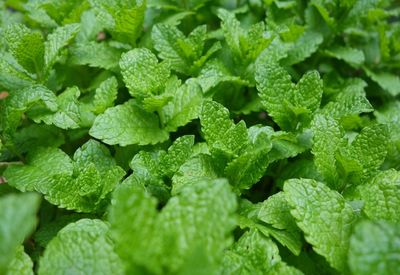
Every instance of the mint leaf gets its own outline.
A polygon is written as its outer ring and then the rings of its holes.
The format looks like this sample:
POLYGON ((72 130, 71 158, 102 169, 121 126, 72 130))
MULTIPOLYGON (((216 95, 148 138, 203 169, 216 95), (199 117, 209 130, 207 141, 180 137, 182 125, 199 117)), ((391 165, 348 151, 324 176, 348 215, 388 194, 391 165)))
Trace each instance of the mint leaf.
POLYGON ((212 147, 234 155, 239 153, 244 147, 248 141, 248 136, 246 127, 244 122, 241 122, 236 125, 231 121, 229 111, 220 104, 212 101, 205 101, 203 104, 202 112, 200 116, 202 127, 202 131, 208 144, 212 147))
POLYGON ((160 128, 159 127, 159 120, 157 116, 144 110, 137 101, 132 99, 121 105, 115 107, 109 108, 102 114, 97 117, 89 133, 92 136, 99 139, 108 144, 118 144, 124 146, 132 144, 138 144, 142 145, 147 144, 153 144, 164 141, 168 138, 168 132, 160 128))
POLYGON ((350 270, 355 274, 370 274, 374 273, 379 274, 391 274, 397 271, 399 263, 398 254, 399 256, 399 250, 396 244, 400 241, 399 230, 399 224, 393 224, 382 221, 378 222, 367 221, 363 221, 356 225, 356 226, 350 242, 349 261, 350 270))
POLYGON ((338 184, 339 176, 336 165, 336 154, 341 146, 345 146, 344 139, 344 131, 336 120, 328 116, 316 115, 312 123, 312 129, 314 134, 312 152, 314 156, 314 162, 318 170, 324 178, 324 179, 334 190, 339 188, 338 184))
POLYGON ((6 275, 33 275, 33 263, 30 257, 24 252, 24 247, 20 245, 17 249, 13 259, 11 261, 9 265, 9 267, 6 273, 6 275))
POLYGON ((27 70, 32 73, 39 73, 43 66, 44 44, 42 35, 38 32, 34 32, 32 31, 24 25, 19 24, 15 24, 8 27, 5 31, 5 39, 9 47, 9 50, 18 62, 21 65, 27 70))
POLYGON ((141 32, 146 6, 146 1, 124 1, 114 0, 110 1, 100 0, 89 0, 90 3, 100 20, 111 32, 114 38, 124 43, 129 43, 133 44, 141 32))
POLYGON ((380 73, 376 73, 370 70, 365 68, 366 73, 371 79, 377 83, 386 91, 391 95, 393 96, 397 96, 400 92, 400 78, 396 75, 385 72, 380 73))
POLYGON ((205 268, 216 268, 217 260, 222 258, 222 253, 230 241, 227 234, 232 230, 234 223, 232 214, 236 206, 235 198, 229 189, 228 183, 223 180, 210 180, 196 182, 182 188, 177 196, 171 198, 159 214, 155 209, 156 201, 143 188, 135 184, 127 185, 121 185, 114 194, 114 202, 110 209, 109 219, 111 224, 113 238, 116 240, 116 251, 125 262, 130 272, 134 272, 143 269, 157 273, 167 270, 169 272, 177 272, 183 268, 185 262, 201 255, 201 261, 195 265, 200 268, 199 264, 204 264, 205 268), (137 250, 132 250, 129 243, 135 242, 141 247, 137 250), (185 215, 190 212, 194 215, 185 215))
POLYGON ((109 229, 107 224, 100 220, 81 219, 75 223, 71 223, 59 231, 57 235, 48 245, 43 255, 40 260, 40 265, 38 274, 62 274, 66 272, 90 273, 103 274, 113 273, 118 274, 124 274, 122 262, 114 252, 114 246, 109 236, 109 229))
POLYGON ((29 153, 27 159, 27 164, 22 166, 17 165, 8 167, 4 174, 7 179, 9 184, 21 191, 32 191, 37 189, 41 190, 41 186, 47 186, 53 175, 60 174, 67 174, 72 175, 73 165, 68 156, 62 151, 56 148, 40 148, 29 153))
POLYGON ((103 113, 108 107, 112 107, 114 105, 114 101, 116 100, 118 92, 118 83, 116 78, 114 77, 110 77, 101 83, 97 89, 96 89, 94 97, 92 104, 92 111, 97 114, 103 113))
POLYGON ((164 86, 170 74, 168 64, 166 63, 159 63, 155 55, 150 50, 143 48, 135 49, 123 54, 120 61, 120 66, 124 80, 124 81, 132 96, 145 97, 154 94, 158 94, 164 86))
POLYGON ((296 64, 304 60, 309 57, 315 52, 316 52, 318 48, 323 41, 323 35, 320 33, 312 30, 308 30, 294 43, 291 49, 288 53, 288 58, 284 59, 284 63, 291 65, 296 64))
POLYGON ((239 240, 235 244, 232 249, 228 250, 225 254, 222 266, 225 273, 230 274, 279 274, 283 272, 286 274, 303 274, 294 268, 285 265, 281 260, 277 246, 269 239, 264 237, 256 230, 251 230, 244 233, 239 240))
POLYGON ((188 81, 177 89, 174 94, 171 94, 172 98, 161 110, 160 115, 160 119, 162 119, 165 129, 170 132, 176 131, 179 127, 184 126, 191 121, 196 118, 200 115, 203 98, 202 92, 199 85, 193 81, 188 81))
POLYGON ((71 57, 69 60, 72 64, 81 65, 88 65, 92 67, 97 67, 107 69, 114 69, 118 67, 121 53, 120 49, 114 48, 106 43, 98 43, 94 41, 89 42, 77 44, 70 48, 70 53, 71 57))
POLYGON ((346 270, 346 256, 349 248, 349 244, 352 226, 356 218, 352 208, 339 193, 330 189, 322 183, 306 179, 293 179, 287 181, 284 186, 285 196, 289 204, 292 209, 291 213, 296 220, 298 226, 305 234, 305 238, 313 247, 316 252, 326 258, 330 265, 340 271, 346 270))
POLYGON ((11 166, 6 170, 5 175, 10 185, 15 187, 20 190, 35 190, 43 194, 48 201, 63 208, 75 210, 79 212, 88 212, 101 211, 104 203, 107 202, 107 196, 119 182, 125 174, 122 168, 118 167, 105 146, 94 140, 90 140, 75 152, 73 162, 63 151, 53 148, 45 148, 32 152, 27 165, 11 166))
POLYGON ((369 182, 359 186, 357 189, 360 194, 360 198, 364 203, 363 212, 370 218, 376 220, 385 220, 396 223, 399 222, 398 212, 400 204, 400 191, 399 189, 400 173, 394 170, 387 170, 379 173, 369 182))
POLYGON ((56 112, 50 112, 43 110, 34 110, 29 114, 35 122, 43 122, 48 125, 52 125, 51 124, 63 129, 75 129, 80 127, 81 120, 78 99, 81 93, 77 87, 69 87, 65 91, 58 95, 57 100, 58 108, 56 112))
POLYGON ((272 230, 266 227, 262 232, 266 230, 269 234, 275 238, 283 245, 288 247, 288 249, 296 255, 300 254, 303 243, 301 232, 297 226, 294 219, 290 213, 290 206, 286 200, 283 192, 280 192, 270 197, 262 203, 258 213, 257 218, 261 221, 271 225, 276 230, 272 230))
POLYGON ((44 54, 44 60, 45 70, 50 70, 52 66, 56 63, 60 55, 60 51, 72 40, 79 30, 79 24, 71 24, 61 27, 57 28, 53 33, 49 34, 45 43, 44 54))
POLYGON ((269 114, 282 129, 294 129, 298 126, 296 122, 300 122, 307 123, 309 119, 305 120, 301 116, 309 116, 318 109, 322 96, 322 84, 318 72, 315 71, 306 73, 295 86, 292 82, 290 74, 277 63, 268 61, 259 65, 256 70, 256 75, 257 87, 261 101, 269 114))
POLYGON ((383 162, 386 156, 387 152, 388 133, 385 125, 376 124, 376 125, 365 127, 355 139, 351 145, 348 152, 349 156, 352 156, 352 158, 356 158, 362 167, 362 172, 365 178, 370 176, 375 173, 383 162))
POLYGON ((353 66, 357 67, 363 64, 365 60, 364 53, 360 50, 353 48, 348 47, 335 46, 331 48, 330 48, 325 51, 326 54, 333 57, 344 61, 353 66))
POLYGON ((0 206, 2 210, 0 214, 0 250, 2 257, 0 257, 0 269, 1 273, 6 274, 10 264, 12 264, 13 259, 21 248, 19 247, 27 236, 35 229, 37 223, 36 214, 39 207, 40 199, 38 195, 31 193, 17 195, 13 194, 0 197, 0 206))

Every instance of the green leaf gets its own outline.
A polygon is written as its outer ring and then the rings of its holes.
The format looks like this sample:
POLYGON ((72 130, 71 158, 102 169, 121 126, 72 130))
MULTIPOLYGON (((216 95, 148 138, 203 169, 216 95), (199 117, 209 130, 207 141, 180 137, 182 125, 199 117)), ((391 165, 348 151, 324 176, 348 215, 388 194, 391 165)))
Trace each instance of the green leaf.
POLYGON ((263 236, 256 230, 251 230, 244 233, 231 249, 226 251, 224 257, 221 270, 223 274, 280 274, 302 274, 302 273, 293 268, 286 266, 281 260, 278 248, 274 242, 263 236), (276 269, 282 268, 281 265, 285 265, 287 269, 283 269, 280 271, 287 271, 282 273, 276 271, 276 269))
POLYGON ((118 67, 121 54, 121 50, 112 47, 106 43, 99 43, 92 41, 89 42, 76 44, 70 48, 70 56, 69 62, 75 65, 87 65, 91 67, 95 67, 107 69, 114 69, 118 67))
POLYGON ((181 165, 178 171, 174 175, 172 179, 173 184, 172 189, 172 193, 174 194, 178 193, 181 188, 191 182, 194 182, 198 180, 207 180, 214 179, 218 178, 219 174, 215 167, 214 162, 210 155, 200 154, 192 158, 191 158, 181 165))
POLYGON ((14 165, 7 168, 3 175, 7 178, 9 184, 21 191, 25 191, 42 190, 42 186, 48 186, 49 182, 54 175, 59 174, 65 174, 72 175, 73 165, 69 157, 62 151, 56 148, 39 148, 29 153, 28 155, 26 164, 22 166, 18 165, 14 165))
POLYGON ((400 252, 398 244, 400 241, 400 226, 397 224, 393 224, 382 221, 378 222, 368 221, 362 221, 355 227, 354 232, 351 238, 348 262, 351 270, 353 274, 383 274, 387 275, 397 273, 400 262, 399 258, 400 252))
POLYGON ((283 62, 288 65, 296 64, 303 61, 309 57, 318 50, 319 46, 323 43, 323 36, 318 32, 311 30, 307 30, 292 46, 291 50, 289 50, 287 58, 283 62))
POLYGON ((47 246, 43 255, 40 260, 39 270, 38 274, 42 275, 51 274, 64 274, 72 272, 76 274, 124 274, 123 266, 121 261, 114 251, 114 246, 108 232, 108 225, 100 220, 82 219, 75 223, 71 223, 62 229, 52 241, 47 246))
POLYGON ((121 55, 120 66, 124 81, 132 96, 141 97, 145 97, 154 94, 159 94, 164 86, 170 74, 168 63, 159 63, 155 55, 149 50, 145 48, 137 48, 121 55))
POLYGON ((312 123, 313 137, 313 142, 312 153, 314 156, 314 162, 316 167, 330 187, 337 190, 340 186, 337 186, 339 175, 336 166, 336 154, 340 147, 345 145, 344 135, 344 131, 336 120, 331 117, 323 115, 316 115, 312 123))
POLYGON ((294 94, 294 101, 296 106, 300 106, 305 108, 313 112, 314 112, 319 108, 322 97, 323 89, 323 83, 318 72, 316 70, 305 73, 299 81, 296 86, 297 90, 294 94))
POLYGON ((235 125, 230 118, 229 110, 217 102, 211 101, 204 101, 202 111, 200 115, 200 119, 202 127, 202 131, 207 142, 212 147, 217 148, 229 154, 236 155, 248 144, 248 133, 244 121, 242 121, 235 125))
POLYGON ((44 44, 42 35, 38 32, 34 32, 29 29, 24 25, 19 24, 15 24, 9 26, 5 31, 5 39, 8 44, 9 50, 18 62, 21 65, 27 70, 32 73, 39 73, 42 69, 43 64, 44 48, 44 44))
POLYGON ((366 73, 371 79, 377 83, 387 92, 394 97, 400 94, 400 79, 398 75, 396 75, 386 72, 374 72, 366 68, 364 68, 364 69, 366 73))
POLYGON ((233 213, 236 207, 236 200, 229 188, 229 184, 223 180, 197 181, 182 188, 177 196, 171 198, 161 212, 157 215, 155 199, 148 195, 143 188, 137 185, 121 185, 114 194, 113 204, 110 209, 109 219, 111 224, 112 235, 116 243, 116 251, 128 266, 131 273, 148 271, 157 274, 162 274, 166 272, 176 273, 183 268, 186 262, 196 259, 201 255, 201 261, 196 263, 197 270, 201 267, 214 269, 221 258, 223 251, 231 241, 229 235, 234 225, 233 213), (135 250, 131 249, 131 243, 135 243, 139 246, 135 250))
POLYGON ((154 114, 148 112, 143 109, 136 100, 130 100, 123 104, 109 108, 102 114, 98 116, 89 132, 90 135, 101 140, 106 143, 111 145, 118 144, 122 146, 133 144, 137 144, 142 145, 159 143, 168 139, 168 132, 159 128, 159 124, 158 117, 154 114))
POLYGON ((364 203, 363 211, 370 219, 379 220, 386 220, 395 223, 400 223, 400 218, 398 214, 400 210, 400 172, 395 170, 388 170, 379 173, 370 181, 368 183, 358 186, 357 190, 360 194, 360 198, 364 203))
POLYGON ((190 156, 192 154, 194 142, 194 136, 182 136, 175 140, 173 144, 169 147, 167 153, 161 157, 160 163, 161 167, 159 168, 162 172, 162 174, 172 177, 173 175, 190 156))
POLYGON ((259 66, 256 72, 257 89, 258 89, 261 102, 265 107, 269 114, 280 127, 285 129, 289 127, 290 123, 287 117, 286 102, 290 100, 294 86, 289 75, 283 68, 278 65, 264 64, 259 66))
POLYGON ((7 169, 5 173, 10 185, 15 187, 20 190, 35 190, 43 194, 47 201, 62 208, 71 209, 81 212, 94 212, 98 210, 102 210, 103 204, 107 202, 107 196, 119 182, 125 174, 122 168, 118 167, 105 146, 94 140, 89 140, 76 151, 74 157, 74 163, 65 153, 58 149, 52 148, 43 149, 35 151, 29 155, 28 164, 21 166, 12 166, 7 169))
POLYGON ((106 109, 113 106, 118 94, 118 83, 116 78, 114 77, 110 77, 101 83, 97 89, 96 89, 92 105, 92 110, 95 114, 99 114, 103 113, 106 109))
POLYGON ((24 248, 21 244, 16 250, 14 257, 11 261, 9 265, 9 267, 6 273, 6 275, 33 275, 33 263, 31 259, 24 251, 24 248))
POLYGON ((49 34, 45 43, 44 56, 44 62, 45 68, 48 72, 55 63, 56 63, 58 58, 60 57, 61 51, 65 46, 67 46, 77 33, 78 33, 80 25, 78 24, 68 24, 57 28, 53 33, 49 34))
POLYGON ((13 91, 14 90, 20 89, 34 84, 33 76, 32 76, 23 68, 17 64, 16 64, 15 60, 4 54, 0 53, 0 85, 5 88, 13 91))
POLYGON ((217 12, 218 17, 221 19, 221 28, 225 37, 226 42, 236 62, 240 66, 245 66, 256 59, 261 52, 268 46, 272 39, 271 39, 264 35, 265 31, 265 26, 263 22, 258 23, 251 26, 247 29, 242 28, 240 22, 236 18, 234 14, 220 7, 217 12))
POLYGON ((272 148, 272 144, 269 139, 270 138, 263 133, 256 137, 256 139, 258 138, 255 143, 250 145, 245 152, 230 162, 228 164, 225 169, 225 175, 229 180, 230 184, 234 186, 236 190, 248 189, 254 184, 258 182, 265 173, 270 161, 268 154, 272 148), (260 140, 262 142, 256 142, 260 140))
POLYGON ((386 125, 375 124, 375 125, 370 126, 363 128, 352 143, 347 153, 346 153, 349 157, 357 160, 361 164, 362 168, 363 177, 367 178, 374 174, 379 168, 382 164, 385 159, 387 152, 388 138, 388 131, 386 125))
POLYGON ((89 0, 90 3, 97 15, 99 19, 111 32, 114 38, 124 43, 134 44, 142 30, 142 26, 146 9, 146 1, 140 0, 133 1, 125 0, 89 0))
POLYGON ((159 57, 169 63, 172 69, 184 74, 190 73, 196 62, 202 57, 206 35, 206 26, 204 25, 199 26, 190 33, 187 37, 176 27, 169 24, 162 23, 154 26, 151 34, 155 49, 159 52, 159 57))
POLYGON ((316 252, 325 257, 331 266, 342 272, 346 270, 346 262, 352 226, 356 218, 352 207, 346 203, 343 197, 335 191, 331 190, 324 184, 313 180, 303 179, 291 179, 286 182, 284 186, 285 196, 289 204, 292 209, 291 213, 296 220, 298 226, 305 234, 305 238, 313 247, 316 252))
POLYGON ((33 85, 12 93, 3 101, 0 102, 0 111, 1 117, 0 121, 2 122, 4 134, 10 136, 6 137, 9 138, 14 134, 22 119, 23 114, 30 109, 37 107, 43 107, 49 111, 56 111, 58 107, 57 99, 54 93, 45 87, 41 85, 33 85))
POLYGON ((174 94, 171 94, 172 98, 161 110, 160 115, 161 118, 166 131, 172 132, 177 130, 179 126, 180 127, 185 125, 194 119, 198 118, 200 113, 203 100, 203 95, 200 86, 194 81, 188 81, 176 90, 174 94))
MULTIPOLYGON (((279 241, 282 245, 286 246, 290 251, 296 255, 300 254, 303 244, 303 240, 302 235, 300 230, 297 226, 294 219, 290 213, 290 206, 286 200, 283 191, 271 196, 266 200, 262 203, 257 215, 258 220, 266 223, 272 226, 275 230, 269 230, 269 228, 266 228, 269 234, 279 241)), ((260 229, 263 233, 265 231, 260 229)))
POLYGON ((12 194, 0 197, 0 207, 2 210, 0 213, 0 252, 2 256, 0 258, 0 272, 3 274, 7 274, 7 269, 20 249, 20 246, 26 237, 35 229, 37 222, 36 215, 40 202, 40 198, 37 194, 30 193, 15 195, 17 194, 12 194))
POLYGON ((340 60, 342 60, 353 66, 358 67, 364 63, 365 59, 363 51, 354 48, 339 46, 335 46, 324 51, 329 56, 331 56, 340 60))
POLYGON ((273 62, 268 61, 265 63, 259 63, 256 72, 257 87, 261 101, 268 113, 282 129, 289 129, 297 127, 296 122, 301 120, 301 114, 311 114, 318 109, 322 96, 322 82, 317 71, 307 72, 295 86, 292 82, 291 77, 287 71, 278 64, 273 62))
POLYGON ((81 120, 80 115, 79 104, 78 99, 80 95, 80 90, 75 86, 66 89, 66 90, 57 96, 57 100, 58 108, 56 112, 50 112, 46 110, 32 110, 29 115, 34 121, 38 123, 43 121, 46 125, 54 125, 62 129, 75 129, 80 127, 81 120))
POLYGON ((330 101, 322 110, 322 113, 333 117, 336 119, 340 119, 354 115, 358 115, 365 112, 372 112, 373 108, 372 106, 366 97, 364 92, 360 92, 357 90, 353 90, 351 86, 350 86, 337 96, 334 101, 330 101))

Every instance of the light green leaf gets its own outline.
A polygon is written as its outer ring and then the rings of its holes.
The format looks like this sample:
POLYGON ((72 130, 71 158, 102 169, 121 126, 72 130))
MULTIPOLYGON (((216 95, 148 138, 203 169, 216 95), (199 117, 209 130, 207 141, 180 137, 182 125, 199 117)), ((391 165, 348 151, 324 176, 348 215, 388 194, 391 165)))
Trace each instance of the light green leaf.
POLYGON ((306 179, 292 179, 287 181, 284 186, 285 197, 292 209, 291 213, 296 220, 298 226, 305 234, 305 238, 313 247, 316 252, 325 257, 331 266, 342 272, 346 270, 346 262, 352 226, 356 218, 352 208, 339 193, 330 189, 322 183, 306 179))
POLYGON ((162 108, 160 116, 164 125, 166 131, 172 132, 177 130, 179 126, 180 127, 185 125, 194 119, 198 118, 200 113, 203 100, 203 95, 200 86, 194 81, 188 81, 176 90, 176 92, 172 95, 172 99, 162 108))
POLYGON ((397 273, 400 265, 400 249, 398 244, 400 243, 400 226, 397 224, 393 224, 382 221, 378 222, 368 221, 362 221, 355 227, 354 232, 351 238, 348 262, 351 270, 353 274, 376 274, 389 275, 397 273))
POLYGON ((271 225, 275 230, 268 230, 270 228, 266 228, 266 229, 270 235, 277 239, 281 244, 287 247, 290 251, 296 255, 300 254, 303 244, 303 240, 302 235, 300 230, 297 226, 294 219, 290 213, 290 206, 286 200, 283 191, 276 194, 271 196, 261 204, 257 217, 261 221, 271 225))
POLYGON ((291 82, 291 78, 287 71, 285 70, 277 64, 267 63, 259 65, 256 71, 257 88, 261 99, 261 102, 265 107, 269 114, 280 127, 284 129, 289 128, 292 122, 288 115, 287 106, 287 102, 290 102, 295 88, 294 84, 291 82))
POLYGON ((40 202, 40 198, 37 194, 30 193, 15 195, 17 194, 12 194, 0 197, 0 207, 2 211, 0 211, 0 273, 7 274, 6 271, 19 249, 19 247, 27 236, 35 229, 37 222, 36 215, 40 202))
POLYGON ((51 69, 51 68, 57 61, 60 55, 61 51, 74 37, 78 33, 80 25, 78 24, 68 24, 61 27, 58 27, 53 33, 49 34, 45 43, 44 56, 44 63, 47 71, 51 69))
POLYGON ((366 97, 364 92, 361 92, 357 90, 353 90, 350 85, 350 87, 346 89, 336 97, 334 101, 330 101, 322 110, 322 113, 331 116, 336 119, 341 119, 350 116, 354 115, 358 115, 365 112, 371 112, 374 110, 372 106, 366 97))
POLYGON ((294 101, 296 106, 300 106, 305 108, 313 112, 314 112, 319 108, 322 97, 323 89, 323 83, 318 72, 319 71, 310 71, 305 74, 302 77, 299 81, 296 86, 297 90, 294 94, 294 101))
POLYGON ((26 87, 34 84, 33 76, 32 76, 24 69, 20 66, 11 58, 5 54, 0 53, 0 85, 3 87, 12 91, 26 87))
POLYGON ((314 162, 316 167, 330 187, 337 190, 340 187, 336 185, 339 177, 336 166, 336 154, 339 148, 345 145, 344 135, 344 131, 336 120, 331 117, 323 115, 316 115, 311 125, 313 132, 313 142, 312 153, 314 156, 314 162))
POLYGON ((386 125, 375 124, 375 125, 365 127, 357 136, 351 145, 346 155, 350 158, 356 159, 360 163, 362 167, 363 178, 367 178, 374 174, 379 168, 382 164, 385 159, 387 153, 388 141, 388 131, 386 125))
POLYGON ((209 180, 196 182, 182 188, 177 196, 171 198, 158 215, 155 209, 156 201, 146 193, 142 187, 135 185, 122 185, 115 193, 109 216, 113 237, 116 241, 117 252, 126 263, 130 273, 150 271, 156 274, 162 274, 166 272, 176 273, 185 267, 185 262, 197 259, 201 254, 201 261, 196 263, 197 270, 201 267, 207 268, 216 266, 222 256, 223 251, 231 241, 229 235, 234 226, 234 220, 232 215, 236 207, 235 197, 229 188, 229 184, 223 180, 209 180), (140 248, 132 251, 130 243, 136 243, 140 248))
MULTIPOLYGON (((266 274, 302 274, 300 271, 294 272, 295 269, 287 267, 281 260, 278 248, 272 240, 263 236, 256 230, 251 230, 244 233, 231 249, 226 251, 222 263, 221 274, 239 274, 246 275, 255 274, 259 275, 266 274), (275 269, 281 268, 280 265, 285 265, 287 269, 285 273, 275 273, 275 269)), ((286 270, 284 268, 280 271, 286 270)))
POLYGON ((397 75, 392 74, 387 72, 382 72, 376 73, 366 68, 364 68, 364 69, 366 73, 371 79, 377 83, 386 91, 391 95, 394 97, 400 94, 400 77, 397 75))
MULTIPOLYGON (((188 52, 186 52, 182 49, 180 44, 185 43, 186 38, 184 34, 176 27, 172 25, 163 23, 161 24, 157 24, 153 27, 151 35, 154 45, 155 49, 159 52, 159 57, 164 60, 165 60, 170 64, 172 69, 182 73, 187 73, 190 68, 191 64, 189 62, 192 60, 188 60, 194 49, 190 48, 192 45, 188 45, 189 47, 188 52)), ((195 45, 202 48, 204 46, 200 45, 195 45)), ((201 40, 200 43, 205 44, 201 40)), ((192 56, 195 58, 197 56, 192 56)), ((205 39, 205 33, 204 36, 205 39)))
POLYGON ((121 56, 120 65, 121 70, 124 81, 132 96, 146 97, 155 94, 159 94, 164 86, 169 77, 170 73, 169 68, 167 63, 159 63, 156 57, 149 49, 143 48, 137 48, 125 53, 121 56))
POLYGON ((43 186, 48 186, 49 182, 54 175, 59 174, 63 174, 72 175, 73 165, 71 160, 64 152, 56 148, 40 148, 30 152, 28 155, 27 160, 25 165, 15 165, 8 167, 4 173, 4 175, 7 179, 9 184, 21 191, 25 191, 42 190, 43 186))
POLYGON ((200 154, 192 158, 191 158, 181 165, 178 171, 174 175, 172 179, 173 184, 172 189, 172 194, 177 194, 181 188, 191 182, 194 182, 199 180, 214 179, 219 177, 217 172, 214 166, 214 162, 210 155, 200 154))
POLYGON ((229 181, 232 186, 237 190, 249 189, 253 184, 257 183, 260 179, 265 173, 270 161, 268 154, 272 148, 272 144, 267 135, 261 134, 261 138, 262 142, 250 145, 245 152, 230 162, 228 164, 225 169, 225 174, 229 181))
POLYGON ((76 44, 70 48, 70 56, 69 62, 75 65, 87 65, 91 67, 95 67, 107 69, 114 69, 118 67, 121 54, 121 50, 112 47, 106 43, 98 43, 94 41, 89 42, 76 44))
POLYGON ((339 46, 335 46, 324 51, 329 56, 342 60, 353 66, 358 67, 364 63, 365 59, 363 51, 354 48, 339 46))
POLYGON ((133 100, 130 100, 125 103, 108 109, 102 114, 98 116, 89 132, 90 135, 101 140, 106 143, 111 145, 118 144, 122 146, 133 144, 137 144, 141 145, 158 143, 168 139, 168 132, 159 128, 159 123, 158 118, 155 114, 147 112, 141 107, 137 101, 133 100))
POLYGON ((395 170, 388 170, 378 173, 370 182, 358 186, 358 191, 361 199, 364 203, 363 212, 370 218, 376 220, 386 220, 395 223, 400 223, 400 218, 398 214, 400 210, 400 172, 395 170))
POLYGON ((173 144, 169 147, 167 153, 161 157, 160 163, 161 167, 159 168, 162 172, 162 174, 172 177, 173 175, 190 156, 192 154, 194 142, 194 136, 190 135, 191 136, 182 136, 175 140, 173 144))
POLYGON ((101 83, 97 89, 96 89, 92 105, 92 110, 95 114, 99 114, 103 113, 106 109, 113 106, 118 94, 118 83, 116 78, 114 77, 110 77, 101 83))
POLYGON ((36 123, 43 122, 48 125, 54 125, 60 128, 65 129, 75 129, 80 127, 80 112, 78 99, 80 95, 79 88, 75 86, 66 89, 65 91, 58 95, 57 100, 58 108, 55 113, 44 110, 34 110, 31 112, 29 114, 36 123))
POLYGON ((98 142, 93 140, 89 140, 76 151, 74 157, 74 163, 65 153, 58 149, 52 148, 42 149, 34 152, 29 155, 28 164, 21 166, 12 166, 7 169, 4 175, 8 177, 9 184, 20 190, 35 190, 43 194, 49 202, 62 208, 71 209, 80 212, 93 212, 101 209, 107 201, 107 196, 119 182, 125 174, 124 170, 116 165, 107 148, 98 142))
POLYGON ((29 29, 24 25, 20 24, 15 24, 9 26, 5 31, 4 35, 6 40, 8 44, 9 50, 18 62, 21 65, 27 70, 32 73, 39 73, 42 69, 43 65, 44 45, 43 39, 42 35, 38 32, 34 32, 29 29))
POLYGON ((24 248, 21 244, 16 250, 14 257, 11 261, 5 275, 33 275, 33 263, 31 259, 24 251, 24 248))
POLYGON ((43 255, 40 260, 39 270, 38 274, 43 275, 51 274, 58 275, 71 273, 76 274, 124 274, 123 266, 121 261, 114 251, 114 246, 108 232, 108 225, 100 220, 82 219, 75 223, 71 223, 62 229, 52 241, 47 246, 43 255))
POLYGON ((125 0, 89 0, 89 2, 97 14, 98 18, 111 32, 114 39, 119 40, 124 43, 134 44, 142 30, 142 26, 146 9, 146 0, 137 0, 133 1, 125 0))
POLYGON ((286 59, 284 59, 284 64, 291 65, 299 63, 303 61, 309 57, 318 50, 319 46, 323 43, 323 37, 321 33, 311 30, 307 30, 293 45, 293 47, 288 51, 288 55, 286 59))
POLYGON ((211 101, 204 101, 202 112, 200 116, 200 119, 204 136, 209 146, 219 149, 229 154, 234 155, 239 153, 248 143, 248 135, 245 123, 242 121, 235 125, 230 118, 229 110, 217 102, 211 101))

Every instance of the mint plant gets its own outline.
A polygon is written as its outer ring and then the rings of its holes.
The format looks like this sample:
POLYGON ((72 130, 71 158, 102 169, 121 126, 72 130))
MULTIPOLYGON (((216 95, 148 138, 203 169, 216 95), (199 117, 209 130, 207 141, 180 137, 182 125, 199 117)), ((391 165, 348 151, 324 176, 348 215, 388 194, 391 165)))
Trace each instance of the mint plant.
POLYGON ((399 274, 400 270, 400 7, 397 1, 335 0, 289 1, 267 0, 79 0, 3 0, 0 6, 0 275, 108 274, 399 274))

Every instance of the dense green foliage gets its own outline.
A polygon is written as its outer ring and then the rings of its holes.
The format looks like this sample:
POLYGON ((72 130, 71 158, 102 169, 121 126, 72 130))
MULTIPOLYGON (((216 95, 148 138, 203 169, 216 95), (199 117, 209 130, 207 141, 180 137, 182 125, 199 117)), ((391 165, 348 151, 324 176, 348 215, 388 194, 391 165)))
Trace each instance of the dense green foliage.
POLYGON ((13 275, 96 274, 355 274, 400 275, 400 5, 394 0, 56 0, 2 0, 0 7, 0 274, 13 275))

